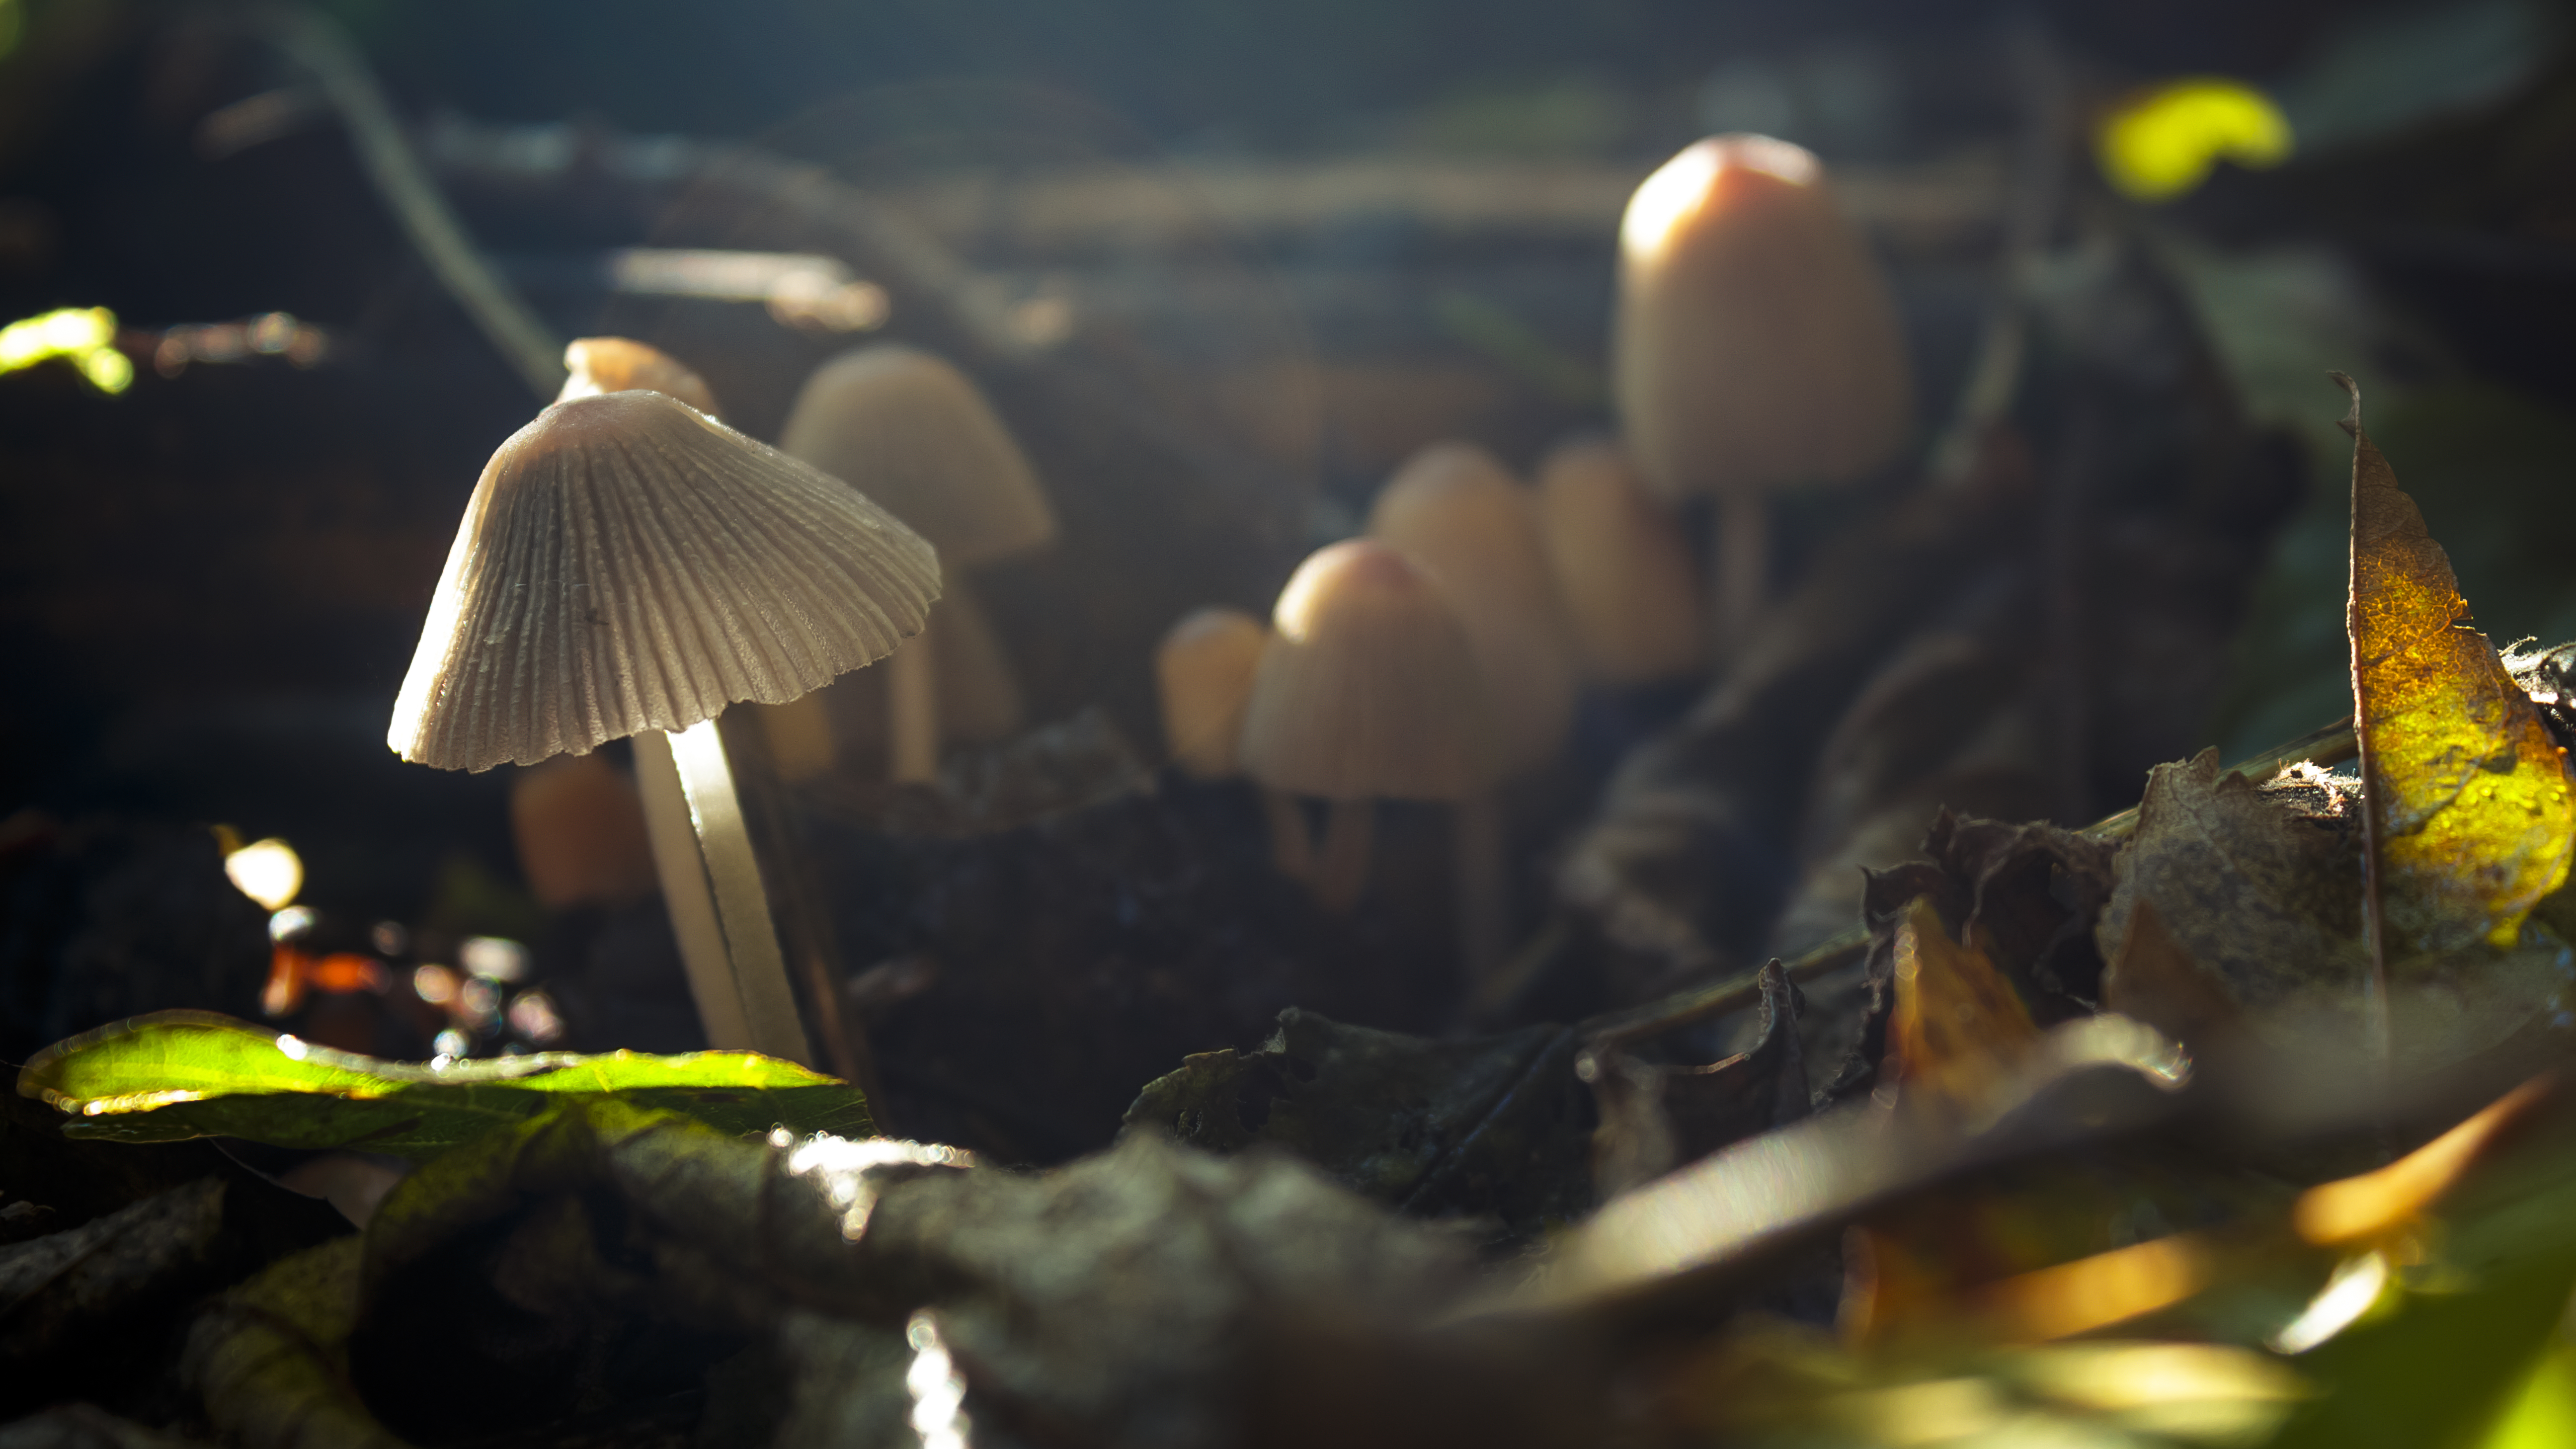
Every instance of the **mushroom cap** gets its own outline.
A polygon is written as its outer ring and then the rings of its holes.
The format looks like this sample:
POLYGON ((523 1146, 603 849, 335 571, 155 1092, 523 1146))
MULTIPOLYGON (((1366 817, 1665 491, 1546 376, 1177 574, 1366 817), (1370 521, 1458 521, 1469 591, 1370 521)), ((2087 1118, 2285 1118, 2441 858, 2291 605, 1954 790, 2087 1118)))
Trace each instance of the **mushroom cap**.
POLYGON ((680 731, 743 699, 780 704, 881 657, 920 628, 939 589, 939 561, 928 544, 844 483, 740 434, 658 392, 635 390, 556 403, 503 443, 481 475, 436 588, 417 653, 397 700, 388 742, 405 760, 478 771, 506 761, 527 764, 649 729, 680 731))
POLYGON ((1570 728, 1578 686, 1573 632, 1542 544, 1530 495, 1492 455, 1468 443, 1435 444, 1414 454, 1379 493, 1366 532, 1401 551, 1442 589, 1466 630, 1496 713, 1498 764, 1505 775, 1517 774, 1555 755, 1570 728))
POLYGON ((1301 564, 1279 597, 1246 712, 1239 760, 1250 775, 1275 788, 1339 799, 1383 797, 1454 801, 1483 792, 1495 779, 1491 710, 1466 632, 1439 589, 1396 550, 1372 540, 1358 539, 1327 546, 1301 564))
POLYGON ((1042 548, 1054 539, 1057 521, 1024 455, 976 384, 944 359, 901 344, 877 344, 833 358, 808 378, 789 413, 779 444, 784 451, 854 485, 932 542, 950 567, 969 568, 1042 548))
POLYGON ((564 361, 569 374, 556 401, 639 389, 664 393, 713 418, 722 416, 710 388, 699 375, 667 354, 644 343, 618 336, 576 339, 567 346, 564 361))
POLYGON ((1186 615, 1168 631, 1156 649, 1155 668, 1166 741, 1174 761, 1193 776, 1219 780, 1238 773, 1243 723, 1255 676, 1270 630, 1254 616, 1232 608, 1206 607, 1186 615))
POLYGON ((1693 675, 1706 666, 1708 655, 1692 559, 1676 519, 1648 492, 1624 449, 1607 438, 1566 443, 1549 455, 1539 470, 1538 509, 1542 536, 1587 674, 1608 684, 1634 684, 1693 675))
POLYGON ((1613 337, 1613 390, 1627 439, 1649 484, 1668 500, 1695 493, 1831 484, 1855 479, 1894 454, 1910 430, 1913 387, 1902 333, 1888 285, 1858 231, 1841 215, 1817 158, 1793 143, 1736 133, 1705 139, 1682 151, 1638 187, 1623 217, 1618 300, 1613 337))

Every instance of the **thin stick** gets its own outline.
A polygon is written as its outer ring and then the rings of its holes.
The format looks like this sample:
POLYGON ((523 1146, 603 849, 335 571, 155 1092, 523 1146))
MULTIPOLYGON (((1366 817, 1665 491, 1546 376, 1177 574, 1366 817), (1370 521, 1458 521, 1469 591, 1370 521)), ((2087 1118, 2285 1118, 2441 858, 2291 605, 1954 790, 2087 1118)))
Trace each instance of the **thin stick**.
POLYGON ((481 256, 412 149, 373 74, 343 29, 323 14, 300 6, 258 12, 257 26, 270 42, 313 74, 331 106, 339 113, 368 179, 433 274, 487 338, 540 397, 550 400, 564 382, 563 344, 481 256))
MULTIPOLYGON (((2360 641, 2359 541, 2357 528, 2348 528, 2347 583, 2347 638, 2354 717, 2364 798, 2362 813, 2364 854, 2363 938, 2370 965, 2370 1023, 2381 1092, 2384 1096, 2394 1076, 2394 1040, 2380 866, 2386 794, 2381 789, 2378 755, 2368 725, 2377 703, 2366 691, 2360 641)), ((2350 517, 2357 525, 2361 492, 2361 402, 2358 387, 2349 376, 2336 371, 2328 375, 2350 394, 2350 413, 2340 424, 2356 441, 2351 477, 2350 517)))
POLYGON ((1720 661, 1739 654, 1751 636, 1757 618, 1767 601, 1769 538, 1767 500, 1759 489, 1741 488, 1719 493, 1713 515, 1715 534, 1711 556, 1711 591, 1714 648, 1720 661))
POLYGON ((633 737, 635 766, 652 854, 695 1005, 710 1046, 720 1050, 750 1050, 754 1047, 695 837, 686 795, 678 773, 668 735, 647 729, 633 737))
POLYGON ((670 736, 671 752, 687 799, 700 853, 704 859, 753 1050, 810 1066, 813 1059, 798 1013, 715 718, 710 718, 670 736))
POLYGON ((1503 817, 1497 797, 1489 791, 1462 800, 1453 808, 1455 886, 1458 940, 1470 996, 1478 992, 1506 964, 1509 936, 1506 885, 1507 872, 1503 817))
POLYGON ((1337 916, 1351 911, 1364 891, 1373 847, 1374 801, 1367 799, 1348 800, 1336 799, 1330 804, 1322 852, 1316 866, 1312 889, 1319 908, 1337 916))
POLYGON ((888 673, 889 733, 889 777, 897 783, 925 783, 937 778, 939 722, 933 636, 927 631, 899 646, 884 663, 888 673))
POLYGON ((1284 877, 1301 882, 1310 881, 1315 873, 1314 852, 1305 815, 1299 804, 1288 792, 1260 784, 1258 789, 1270 833, 1274 866, 1284 877))

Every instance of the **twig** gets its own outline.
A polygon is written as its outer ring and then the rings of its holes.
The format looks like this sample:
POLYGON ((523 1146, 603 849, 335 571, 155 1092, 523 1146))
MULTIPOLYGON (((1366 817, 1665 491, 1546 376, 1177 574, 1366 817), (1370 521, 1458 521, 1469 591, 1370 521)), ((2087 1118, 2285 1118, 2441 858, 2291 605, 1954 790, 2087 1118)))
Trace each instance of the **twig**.
POLYGON ((300 7, 280 7, 252 12, 251 29, 314 75, 328 104, 341 116, 368 179, 438 280, 540 398, 551 400, 564 381, 563 344, 482 258, 411 147, 364 58, 338 24, 318 12, 300 7))

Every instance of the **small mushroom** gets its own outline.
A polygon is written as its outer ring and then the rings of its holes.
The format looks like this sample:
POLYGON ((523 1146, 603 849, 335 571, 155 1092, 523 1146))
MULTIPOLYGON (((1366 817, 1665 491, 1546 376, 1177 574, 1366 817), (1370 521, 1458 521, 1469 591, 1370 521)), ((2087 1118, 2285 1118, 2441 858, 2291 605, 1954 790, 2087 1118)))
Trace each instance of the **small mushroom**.
POLYGON ((1571 628, 1539 535, 1530 496, 1488 452, 1469 444, 1451 442, 1426 447, 1406 462, 1379 493, 1368 520, 1367 534, 1401 551, 1445 593, 1468 635, 1497 716, 1497 764, 1506 776, 1525 772, 1557 754, 1570 727, 1576 692, 1576 666, 1571 628))
MULTIPOLYGON (((1508 778, 1528 773, 1558 754, 1572 724, 1578 672, 1571 625, 1547 559, 1529 494, 1489 452, 1454 441, 1423 449, 1398 470, 1374 503, 1367 530, 1421 567, 1450 602, 1467 633, 1494 715, 1497 775, 1508 778)), ((1489 790, 1462 799, 1454 813, 1459 945, 1470 980, 1481 981, 1501 967, 1509 941, 1505 831, 1500 802, 1489 790)))
POLYGON ((560 757, 518 770, 511 782, 509 801, 513 838, 523 877, 539 903, 551 909, 624 904, 647 897, 658 883, 636 783, 596 751, 560 757))
POLYGON ((1550 454, 1539 469, 1538 502, 1541 535, 1568 614, 1585 674, 1597 682, 1613 686, 1642 684, 1696 674, 1709 662, 1692 560, 1677 521, 1642 483, 1624 450, 1608 438, 1570 441, 1550 454))
MULTIPOLYGON (((1190 775, 1210 781, 1241 774, 1240 747, 1251 690, 1270 632, 1260 620, 1240 610, 1208 606, 1186 615, 1167 632, 1156 650, 1155 669, 1166 741, 1175 764, 1190 775)), ((1291 879, 1307 880, 1313 869, 1306 823, 1292 797, 1277 788, 1258 786, 1272 834, 1274 865, 1291 879)))
POLYGON ((1362 538, 1327 546, 1302 563, 1280 594, 1247 707, 1239 759, 1249 775, 1278 789, 1325 797, 1330 803, 1325 840, 1311 884, 1319 904, 1332 912, 1350 910, 1364 889, 1372 846, 1374 799, 1387 797, 1464 803, 1488 792, 1495 778, 1491 707, 1467 634, 1441 591, 1397 550, 1362 538))
POLYGON ((397 699, 388 742, 403 759, 470 771, 585 752, 610 739, 633 736, 648 833, 702 1018, 715 1045, 811 1061, 714 717, 732 701, 784 702, 884 656, 922 627, 939 587, 937 558, 927 543, 846 485, 656 392, 635 390, 555 403, 503 444, 481 475, 435 592, 418 651, 397 699))
POLYGON ((564 361, 568 375, 556 401, 633 390, 650 390, 668 395, 711 417, 722 417, 710 388, 697 373, 650 345, 622 337, 578 338, 567 346, 564 361))
POLYGON ((1623 215, 1612 385, 1627 441, 1648 484, 1670 502, 1698 493, 1715 496, 1717 537, 1711 565, 1717 650, 1738 648, 1768 595, 1767 495, 1782 490, 1848 483, 1890 458, 1905 441, 1911 424, 1913 383, 1892 295, 1863 238, 1838 209, 1818 158, 1790 142, 1733 133, 1702 140, 1675 156, 1640 186, 1623 215))
MULTIPOLYGON (((963 373, 937 356, 899 344, 877 344, 842 355, 817 370, 802 387, 781 434, 782 450, 852 484, 932 542, 950 570, 970 570, 1047 547, 1056 534, 1056 519, 1030 465, 981 391, 963 373)), ((890 775, 898 781, 925 781, 936 775, 940 729, 934 643, 928 640, 898 654, 888 671, 890 775)))

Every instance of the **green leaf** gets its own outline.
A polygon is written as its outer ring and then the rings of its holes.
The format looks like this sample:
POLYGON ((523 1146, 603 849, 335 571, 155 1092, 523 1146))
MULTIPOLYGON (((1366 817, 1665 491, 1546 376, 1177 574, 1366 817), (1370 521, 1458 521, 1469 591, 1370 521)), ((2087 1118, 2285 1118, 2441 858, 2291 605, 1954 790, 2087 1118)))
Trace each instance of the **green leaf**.
POLYGON ((729 1134, 760 1133, 778 1125, 857 1138, 873 1130, 864 1099, 857 1089, 798 1065, 748 1052, 705 1052, 677 1055, 552 1053, 434 1065, 395 1063, 320 1047, 217 1014, 171 1010, 121 1021, 44 1049, 19 1072, 18 1091, 81 1118, 63 1129, 70 1136, 143 1143, 223 1135, 294 1148, 350 1147, 423 1159, 571 1098, 614 1095, 638 1107, 679 1112, 729 1134))

